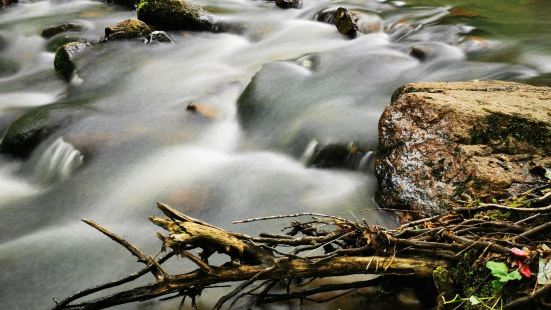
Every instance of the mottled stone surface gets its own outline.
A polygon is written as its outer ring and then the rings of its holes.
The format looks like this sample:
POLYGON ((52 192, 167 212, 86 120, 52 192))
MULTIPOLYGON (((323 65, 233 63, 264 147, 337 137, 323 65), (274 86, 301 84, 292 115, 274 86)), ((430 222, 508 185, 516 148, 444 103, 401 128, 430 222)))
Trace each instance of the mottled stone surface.
POLYGON ((148 35, 152 32, 148 25, 141 21, 135 18, 131 19, 128 19, 120 22, 115 25, 109 26, 105 28, 105 36, 101 41, 118 40, 122 40, 135 39, 142 38, 148 35))
POLYGON ((215 24, 214 17, 200 6, 191 2, 184 0, 141 0, 138 6, 137 13, 139 19, 150 25, 167 30, 194 30, 213 31, 217 30, 215 24))
POLYGON ((455 205, 457 200, 470 197, 485 200, 513 195, 546 182, 543 175, 535 173, 537 167, 551 168, 551 88, 533 86, 510 82, 490 81, 447 83, 440 82, 407 84, 396 91, 389 106, 385 110, 379 121, 379 149, 376 167, 378 182, 377 201, 382 207, 415 210, 412 214, 416 217, 426 214, 438 214, 455 205))
POLYGON ((70 81, 72 78, 76 69, 76 65, 75 63, 76 59, 86 52, 89 49, 90 45, 89 43, 81 42, 71 42, 61 46, 56 52, 54 62, 54 67, 57 74, 65 79, 65 80, 70 81))

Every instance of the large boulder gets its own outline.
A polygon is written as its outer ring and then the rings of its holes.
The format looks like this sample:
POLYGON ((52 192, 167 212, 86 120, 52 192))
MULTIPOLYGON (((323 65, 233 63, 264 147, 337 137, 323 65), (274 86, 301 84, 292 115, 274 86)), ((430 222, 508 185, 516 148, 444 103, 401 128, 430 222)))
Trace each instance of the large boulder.
POLYGON ((385 110, 379 121, 379 147, 376 169, 378 181, 377 201, 382 207, 412 210, 416 216, 441 213, 456 205, 457 201, 473 198, 490 201, 494 198, 513 196, 549 181, 541 172, 551 167, 551 88, 533 86, 510 82, 484 81, 485 82, 429 83, 407 84, 395 92, 390 105, 385 110))
POLYGON ((185 0, 141 0, 138 6, 137 14, 139 19, 144 22, 155 27, 167 30, 195 30, 212 31, 216 30, 215 20, 214 17, 200 6, 185 0))

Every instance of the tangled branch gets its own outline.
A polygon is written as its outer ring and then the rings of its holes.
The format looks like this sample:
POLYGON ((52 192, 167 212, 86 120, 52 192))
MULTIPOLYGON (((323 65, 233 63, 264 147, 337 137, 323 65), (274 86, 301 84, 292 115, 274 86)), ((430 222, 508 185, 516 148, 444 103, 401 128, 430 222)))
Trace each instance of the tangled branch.
MULTIPOLYGON (((90 220, 84 221, 125 248, 146 267, 124 278, 78 292, 56 303, 53 309, 102 309, 117 305, 161 297, 191 299, 193 304, 202 291, 221 283, 242 282, 217 302, 214 309, 219 309, 232 300, 232 304, 247 295, 258 304, 295 299, 315 301, 312 296, 335 291, 343 292, 331 298, 340 297, 360 288, 375 286, 407 279, 432 279, 434 270, 440 267, 452 267, 463 263, 468 252, 478 257, 471 262, 479 264, 490 259, 509 262, 515 260, 513 248, 522 248, 527 254, 523 260, 525 265, 534 266, 538 258, 550 255, 548 244, 551 227, 548 223, 551 206, 534 204, 514 207, 497 204, 471 206, 454 210, 446 214, 408 223, 394 229, 367 225, 365 221, 352 221, 339 217, 313 213, 295 214, 244 220, 237 223, 287 218, 310 217, 305 221, 293 221, 283 234, 261 234, 257 237, 225 230, 181 213, 165 204, 157 203, 164 217, 150 217, 150 221, 166 232, 157 234, 167 254, 159 258, 153 258, 111 231, 90 220), (290 286, 291 280, 309 283, 311 279, 355 274, 380 274, 372 280, 316 286, 290 286), (155 277, 154 283, 86 300, 88 296, 135 280, 149 273, 155 277), (169 274, 160 266, 174 256, 181 256, 194 263, 197 269, 178 274, 169 274), (209 259, 215 252, 229 255, 229 261, 221 266, 209 265, 209 259), (516 216, 497 221, 489 212, 506 211, 516 216), (281 282, 288 282, 286 293, 279 293, 273 290, 281 282)), ((540 300, 549 294, 548 286, 539 287, 533 295, 528 289, 536 284, 533 278, 525 280, 526 290, 507 300, 505 307, 515 307, 540 300)), ((436 286, 442 295, 452 293, 437 282, 436 286)), ((546 201, 550 195, 543 189, 540 201, 546 201)))

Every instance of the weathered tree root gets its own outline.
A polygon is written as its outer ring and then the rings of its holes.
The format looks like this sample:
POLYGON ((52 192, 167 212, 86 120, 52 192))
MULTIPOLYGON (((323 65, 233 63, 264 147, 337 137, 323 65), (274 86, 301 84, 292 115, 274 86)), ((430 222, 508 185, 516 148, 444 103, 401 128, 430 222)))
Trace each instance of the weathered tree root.
MULTIPOLYGON (((438 300, 440 307, 446 308, 445 298, 467 291, 472 297, 479 293, 491 277, 483 263, 490 260, 505 262, 519 261, 511 249, 520 247, 528 254, 521 259, 534 270, 539 257, 547 257, 550 253, 544 243, 549 243, 548 206, 539 207, 543 218, 533 217, 533 212, 499 205, 480 205, 409 223, 392 230, 368 225, 362 221, 353 222, 339 217, 311 213, 252 219, 239 222, 256 221, 310 215, 312 220, 304 222, 294 221, 286 234, 262 234, 258 237, 227 231, 181 213, 162 203, 157 204, 166 217, 152 217, 150 221, 168 231, 168 235, 158 234, 168 254, 157 259, 147 255, 125 240, 100 225, 88 220, 84 221, 124 247, 146 265, 143 269, 125 278, 82 291, 56 303, 55 309, 102 309, 117 305, 161 297, 190 297, 195 305, 195 299, 204 290, 217 284, 229 282, 243 282, 218 302, 214 309, 219 309, 230 300, 234 302, 244 296, 254 297, 256 303, 267 303, 293 299, 310 300, 310 296, 331 291, 349 291, 364 287, 380 285, 383 281, 403 278, 430 279, 434 276, 435 283, 441 295, 438 300), (288 280, 301 280, 354 274, 377 274, 382 276, 366 281, 287 289, 287 293, 271 293, 278 282, 288 280), (89 295, 133 281, 150 272, 156 279, 155 283, 85 301, 79 301, 89 295), (198 265, 195 271, 173 275, 167 273, 160 265, 177 254, 198 265), (529 216, 515 222, 489 219, 479 214, 496 209, 529 216), (470 270, 461 270, 459 266, 481 270, 483 274, 470 290, 456 279, 470 270), (221 266, 209 266, 208 259, 215 252, 227 254, 232 260, 221 266), (313 255, 318 249, 323 249, 325 253, 313 255), (196 249, 202 249, 198 256, 192 252, 196 249), (434 270, 447 271, 436 275, 434 270), (322 226, 331 229, 322 230, 322 226)), ((515 284, 515 294, 496 296, 496 303, 501 302, 505 308, 515 308, 544 303, 550 294, 549 286, 537 286, 533 275, 515 284)))

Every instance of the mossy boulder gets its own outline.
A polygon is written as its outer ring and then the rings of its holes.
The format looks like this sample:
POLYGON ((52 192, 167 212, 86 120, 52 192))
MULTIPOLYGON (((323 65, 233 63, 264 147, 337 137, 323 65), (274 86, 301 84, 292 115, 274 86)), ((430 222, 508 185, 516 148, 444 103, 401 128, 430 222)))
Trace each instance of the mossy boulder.
POLYGON ((0 152, 21 158, 27 158, 38 145, 56 131, 71 124, 76 120, 84 116, 86 112, 84 108, 67 103, 60 103, 34 108, 13 122, 6 131, 0 144, 0 152))
POLYGON ((442 213, 466 197, 476 197, 489 203, 491 199, 515 196, 547 181, 543 176, 532 172, 535 167, 551 168, 551 88, 534 86, 511 82, 489 81, 478 82, 428 83, 407 84, 394 93, 391 105, 386 108, 379 122, 379 148, 376 170, 378 181, 377 200, 383 207, 413 209, 418 216, 442 213))
POLYGON ((80 56, 86 52, 90 46, 90 43, 76 42, 73 42, 62 45, 56 52, 54 63, 54 67, 57 74, 69 82, 72 78, 76 69, 76 65, 75 62, 78 58, 80 56))
POLYGON ((187 30, 210 31, 216 30, 215 19, 212 15, 200 6, 184 0, 141 0, 137 11, 138 19, 148 24, 166 30, 187 30))
POLYGON ((114 40, 127 40, 143 38, 148 35, 152 32, 148 25, 142 21, 135 18, 131 19, 128 19, 111 26, 105 27, 105 37, 101 40, 102 42, 114 40))
POLYGON ((50 26, 42 30, 41 35, 42 37, 47 39, 52 37, 58 34, 66 32, 79 32, 84 30, 85 28, 83 25, 75 23, 65 22, 67 23, 63 23, 50 26))

